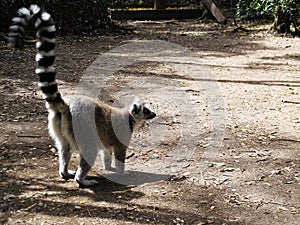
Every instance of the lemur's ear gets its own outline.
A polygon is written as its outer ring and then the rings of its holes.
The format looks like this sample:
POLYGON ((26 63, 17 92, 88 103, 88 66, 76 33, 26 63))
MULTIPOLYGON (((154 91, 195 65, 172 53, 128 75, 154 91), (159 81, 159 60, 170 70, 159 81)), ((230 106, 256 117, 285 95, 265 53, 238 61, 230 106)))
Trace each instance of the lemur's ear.
POLYGON ((141 106, 139 100, 140 99, 136 96, 135 96, 130 108, 130 114, 135 115, 133 114, 138 114, 141 110, 141 106))
POLYGON ((140 105, 136 103, 135 102, 132 106, 131 113, 136 114, 138 114, 141 110, 141 105, 140 105))
POLYGON ((139 99, 136 97, 135 97, 133 102, 130 107, 129 112, 131 115, 135 115, 140 113, 142 109, 142 107, 140 103, 139 104, 139 99))

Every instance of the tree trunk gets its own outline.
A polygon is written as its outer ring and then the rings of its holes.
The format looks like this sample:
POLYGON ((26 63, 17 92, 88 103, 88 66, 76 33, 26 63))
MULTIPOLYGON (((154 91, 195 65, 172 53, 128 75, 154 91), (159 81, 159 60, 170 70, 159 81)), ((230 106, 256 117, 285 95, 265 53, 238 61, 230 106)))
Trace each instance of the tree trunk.
POLYGON ((157 10, 162 10, 166 9, 165 4, 165 0, 155 0, 154 5, 154 9, 157 10))
POLYGON ((276 32, 281 33, 290 33, 290 30, 292 15, 287 14, 285 11, 285 14, 282 10, 281 5, 280 5, 278 0, 275 0, 274 4, 275 6, 274 22, 272 27, 271 29, 276 32))
POLYGON ((290 28, 291 24, 290 17, 280 12, 277 12, 274 17, 274 21, 272 29, 277 32, 280 33, 289 33, 291 32, 290 28))
POLYGON ((226 19, 218 8, 214 3, 212 0, 203 0, 203 2, 208 9, 209 9, 212 14, 216 19, 219 23, 226 24, 226 19))

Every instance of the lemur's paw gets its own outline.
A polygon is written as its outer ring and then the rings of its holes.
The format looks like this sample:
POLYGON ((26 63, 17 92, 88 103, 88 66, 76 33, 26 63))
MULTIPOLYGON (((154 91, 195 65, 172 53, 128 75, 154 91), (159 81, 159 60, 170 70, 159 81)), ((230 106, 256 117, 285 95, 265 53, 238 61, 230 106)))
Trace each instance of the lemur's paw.
POLYGON ((84 188, 93 186, 98 184, 100 183, 96 180, 88 180, 84 179, 82 180, 77 180, 75 181, 79 184, 79 188, 84 188))
POLYGON ((76 172, 77 171, 70 170, 69 169, 67 173, 65 172, 60 172, 60 176, 64 179, 66 180, 73 179, 74 179, 76 172))

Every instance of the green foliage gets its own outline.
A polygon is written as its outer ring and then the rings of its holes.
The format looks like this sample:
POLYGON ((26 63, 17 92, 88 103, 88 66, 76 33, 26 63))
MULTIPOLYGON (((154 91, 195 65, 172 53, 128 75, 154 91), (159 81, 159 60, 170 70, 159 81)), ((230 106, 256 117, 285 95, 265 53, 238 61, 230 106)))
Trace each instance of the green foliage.
POLYGON ((272 29, 280 33, 291 33, 291 25, 294 25, 295 33, 297 33, 297 20, 300 15, 300 1, 292 0, 249 0, 245 1, 241 0, 238 0, 236 11, 237 16, 241 18, 251 19, 264 18, 271 18, 275 19, 273 24, 272 29))
POLYGON ((291 18, 297 18, 300 10, 300 2, 295 0, 250 0, 246 1, 242 0, 238 0, 237 7, 236 5, 236 10, 237 16, 241 18, 254 19, 265 17, 272 17, 281 14, 291 18))
POLYGON ((73 33, 81 34, 86 33, 91 33, 109 29, 112 24, 110 17, 109 8, 108 10, 109 5, 106 0, 0 0, 0 17, 1 21, 0 26, 0 31, 7 32, 9 26, 12 18, 16 15, 17 11, 20 7, 27 7, 31 4, 37 4, 42 7, 46 9, 53 17, 56 23, 59 32, 64 34, 73 33))

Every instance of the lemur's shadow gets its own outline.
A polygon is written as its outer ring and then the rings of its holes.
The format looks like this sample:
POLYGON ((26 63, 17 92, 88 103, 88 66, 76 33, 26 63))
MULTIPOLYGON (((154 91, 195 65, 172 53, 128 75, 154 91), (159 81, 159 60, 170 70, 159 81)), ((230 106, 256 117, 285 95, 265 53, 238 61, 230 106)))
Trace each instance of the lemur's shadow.
POLYGON ((89 177, 86 179, 95 179, 99 181, 99 184, 89 188, 94 192, 93 198, 95 201, 116 202, 122 204, 131 200, 143 197, 145 194, 138 190, 134 189, 134 187, 141 185, 149 184, 170 179, 172 177, 171 175, 150 173, 135 171, 126 171, 126 174, 120 175, 113 173, 106 172, 97 177, 89 177))
POLYGON ((136 186, 148 184, 166 180, 170 179, 173 175, 161 174, 157 174, 145 172, 135 171, 126 171, 126 173, 121 175, 114 173, 112 173, 106 172, 97 177, 89 177, 88 179, 90 178, 95 179, 99 181, 99 184, 91 188, 93 190, 96 192, 104 191, 105 192, 109 192, 126 190, 132 188, 136 186))

